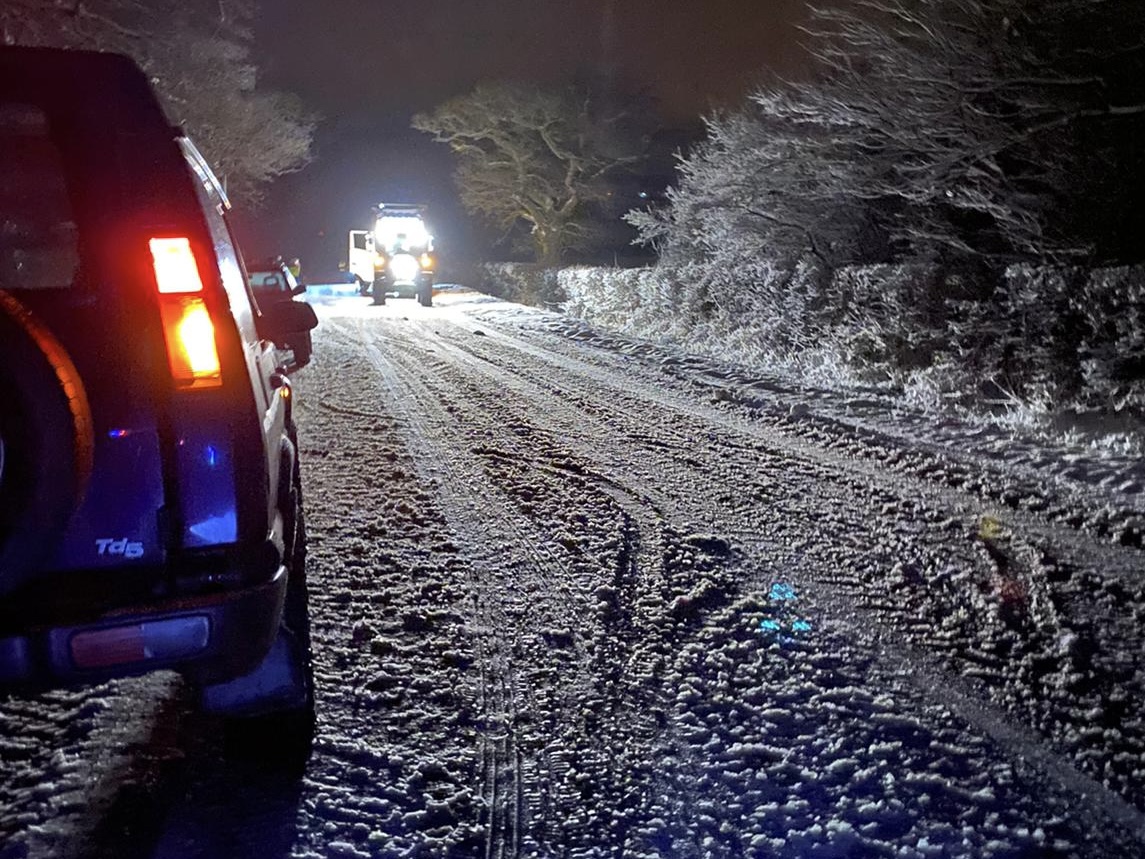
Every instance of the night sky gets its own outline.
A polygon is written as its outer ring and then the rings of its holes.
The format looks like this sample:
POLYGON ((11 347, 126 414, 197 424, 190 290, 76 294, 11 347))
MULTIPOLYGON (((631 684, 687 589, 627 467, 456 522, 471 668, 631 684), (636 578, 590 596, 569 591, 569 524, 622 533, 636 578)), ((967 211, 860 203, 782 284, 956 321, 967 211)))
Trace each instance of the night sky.
POLYGON ((256 40, 263 85, 295 92, 324 117, 314 147, 318 158, 301 173, 280 180, 257 218, 240 217, 244 238, 255 254, 301 255, 313 274, 333 268, 344 253, 345 231, 363 225, 369 205, 383 199, 428 201, 436 214, 435 225, 443 252, 452 246, 469 252, 477 236, 458 209, 447 148, 408 128, 411 115, 468 91, 480 80, 510 79, 557 85, 588 75, 608 77, 619 91, 651 94, 667 126, 688 125, 716 106, 736 104, 766 73, 797 74, 806 64, 797 27, 806 17, 802 0, 412 0, 264 0, 256 40))

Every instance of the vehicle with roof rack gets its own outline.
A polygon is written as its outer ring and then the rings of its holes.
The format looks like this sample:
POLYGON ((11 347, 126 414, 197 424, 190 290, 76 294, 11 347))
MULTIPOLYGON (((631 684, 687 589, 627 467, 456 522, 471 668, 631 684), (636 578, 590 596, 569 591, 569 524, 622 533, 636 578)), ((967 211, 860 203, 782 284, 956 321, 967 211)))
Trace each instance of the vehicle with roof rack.
POLYGON ((387 297, 415 297, 425 307, 431 306, 437 259, 434 239, 427 221, 427 205, 418 203, 378 203, 371 212, 372 226, 371 230, 351 230, 349 236, 349 267, 362 295, 371 295, 375 304, 384 304, 387 297))

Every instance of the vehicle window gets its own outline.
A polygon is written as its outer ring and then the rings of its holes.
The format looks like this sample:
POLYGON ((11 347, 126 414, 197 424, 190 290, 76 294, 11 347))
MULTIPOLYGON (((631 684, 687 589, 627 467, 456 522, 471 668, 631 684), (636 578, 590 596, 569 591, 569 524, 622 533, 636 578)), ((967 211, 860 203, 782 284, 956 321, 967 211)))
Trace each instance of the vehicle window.
POLYGON ((0 104, 0 289, 54 289, 71 287, 79 266, 78 233, 70 201, 62 158, 51 135, 47 116, 37 107, 21 104, 0 104))
POLYGON ((284 292, 288 291, 288 286, 281 275, 274 272, 254 272, 249 275, 249 282, 251 286, 256 292, 262 290, 274 292, 279 291, 284 292))
POLYGON ((357 233, 352 235, 352 239, 354 248, 360 250, 367 250, 367 236, 363 233, 357 233))

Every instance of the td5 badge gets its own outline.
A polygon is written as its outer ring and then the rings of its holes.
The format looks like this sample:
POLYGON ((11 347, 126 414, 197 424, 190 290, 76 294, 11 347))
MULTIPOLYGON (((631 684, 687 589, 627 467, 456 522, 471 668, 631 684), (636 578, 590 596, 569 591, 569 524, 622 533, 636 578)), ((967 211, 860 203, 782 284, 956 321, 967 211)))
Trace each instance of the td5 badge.
POLYGON ((114 538, 100 538, 95 540, 98 556, 117 556, 129 559, 134 559, 142 557, 144 553, 143 543, 139 541, 131 541, 127 538, 118 539, 114 538))

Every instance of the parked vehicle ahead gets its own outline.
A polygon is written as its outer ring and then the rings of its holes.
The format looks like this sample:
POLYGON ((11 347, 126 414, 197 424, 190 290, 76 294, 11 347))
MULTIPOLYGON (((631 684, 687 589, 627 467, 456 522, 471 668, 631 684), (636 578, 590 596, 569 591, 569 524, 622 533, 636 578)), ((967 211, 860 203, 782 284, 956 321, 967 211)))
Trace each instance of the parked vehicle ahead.
POLYGON ((385 304, 387 296, 414 297, 424 306, 431 307, 437 260, 434 238, 425 219, 427 206, 421 204, 399 203, 379 203, 372 209, 374 223, 372 231, 350 230, 347 268, 357 283, 360 295, 372 295, 374 305, 385 304))
MULTIPOLYGON (((274 302, 291 301, 306 292, 306 286, 298 281, 293 271, 282 259, 259 260, 249 266, 248 281, 260 309, 274 302)), ((291 352, 291 368, 296 369, 304 366, 309 362, 312 352, 312 338, 311 331, 307 330, 275 344, 291 352)))
POLYGON ((169 125, 145 77, 130 60, 115 55, 0 46, 0 686, 7 688, 81 683, 160 669, 177 669, 196 685, 204 708, 223 715, 235 736, 259 737, 274 744, 276 758, 302 760, 314 730, 300 479, 290 380, 273 346, 308 334, 318 320, 304 302, 255 302, 228 225, 226 196, 192 143, 169 125))

